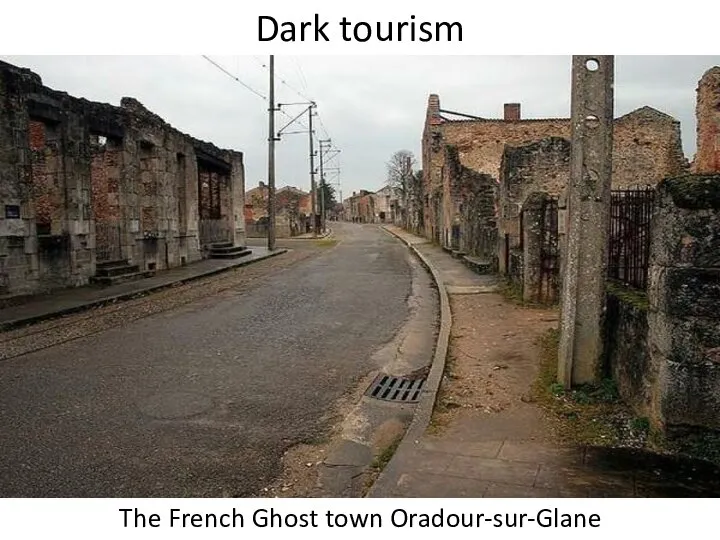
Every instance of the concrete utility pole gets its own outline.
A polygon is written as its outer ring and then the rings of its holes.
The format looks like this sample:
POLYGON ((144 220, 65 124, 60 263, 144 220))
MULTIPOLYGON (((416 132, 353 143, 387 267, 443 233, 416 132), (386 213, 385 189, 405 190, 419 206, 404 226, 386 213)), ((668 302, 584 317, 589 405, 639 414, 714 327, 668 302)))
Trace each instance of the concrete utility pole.
POLYGON ((313 131, 312 122, 313 114, 313 110, 316 106, 314 102, 312 102, 308 108, 309 128, 308 132, 309 134, 309 149, 310 169, 311 191, 311 203, 313 219, 313 237, 316 238, 318 234, 317 211, 317 207, 316 202, 317 194, 315 178, 314 163, 314 154, 313 131))
POLYGON ((599 381, 603 350, 602 329, 605 300, 608 230, 610 215, 613 127, 613 98, 614 56, 572 56, 571 131, 572 146, 570 183, 567 188, 568 213, 567 217, 564 273, 562 283, 560 334, 558 369, 558 380, 568 388, 573 385, 599 381))
POLYGON ((275 203, 275 143, 276 139, 275 130, 275 108, 274 85, 274 55, 270 55, 269 60, 269 123, 268 146, 268 221, 267 248, 271 251, 275 249, 275 217, 276 212, 275 203))
POLYGON ((325 188, 324 166, 323 149, 332 142, 330 139, 318 140, 319 152, 319 161, 320 183, 320 205, 321 225, 321 229, 324 234, 326 227, 325 188))

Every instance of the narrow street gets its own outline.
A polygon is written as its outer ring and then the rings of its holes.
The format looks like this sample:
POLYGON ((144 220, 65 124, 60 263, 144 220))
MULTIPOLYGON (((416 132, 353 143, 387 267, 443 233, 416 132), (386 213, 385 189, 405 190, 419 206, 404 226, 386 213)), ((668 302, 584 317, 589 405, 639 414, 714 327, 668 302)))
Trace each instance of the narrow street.
MULTIPOLYGON (((275 271, 273 266, 303 250, 302 241, 295 241, 298 249, 267 262, 267 274, 243 285, 211 288, 167 309, 153 309, 154 295, 126 307, 147 314, 123 316, 123 304, 103 309, 112 310, 117 324, 41 347, 18 349, 17 354, 0 362, 0 496, 7 497, 69 496, 74 497, 214 497, 250 495, 281 472, 280 457, 293 445, 318 439, 330 428, 329 412, 333 403, 376 367, 371 354, 392 338, 407 317, 412 278, 407 248, 376 227, 335 223, 336 247, 313 244, 312 254, 275 271)), ((95 316, 80 314, 63 319, 56 332, 72 335, 74 326, 102 319, 102 309, 95 316)), ((183 291, 171 291, 159 295, 182 295, 183 291)))

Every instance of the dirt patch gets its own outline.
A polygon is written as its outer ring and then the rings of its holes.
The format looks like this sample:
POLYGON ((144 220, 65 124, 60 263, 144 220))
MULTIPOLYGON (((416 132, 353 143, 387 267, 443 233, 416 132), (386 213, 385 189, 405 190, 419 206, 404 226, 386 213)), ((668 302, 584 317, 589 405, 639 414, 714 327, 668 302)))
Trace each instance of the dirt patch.
POLYGON ((549 329, 538 341, 541 351, 539 374, 533 386, 532 396, 545 411, 555 438, 564 444, 580 446, 640 450, 656 454, 675 455, 707 461, 720 466, 720 435, 713 433, 689 433, 669 438, 652 429, 648 419, 636 416, 630 408, 620 400, 616 386, 611 379, 605 379, 596 384, 566 389, 557 382, 558 331, 549 329))
POLYGON ((474 295, 451 295, 450 300, 453 320, 445 374, 442 382, 430 428, 431 433, 440 433, 460 416, 477 415, 490 415, 512 410, 531 400, 531 386, 539 371, 538 352, 538 337, 557 324, 557 313, 554 309, 542 308, 529 309, 507 301, 501 294, 478 294, 474 295))
POLYGON ((318 439, 293 446, 286 451, 282 459, 282 473, 258 493, 258 497, 303 498, 316 496, 319 487, 318 483, 319 477, 318 467, 322 464, 329 452, 342 435, 342 420, 349 415, 374 378, 375 372, 365 377, 349 391, 338 400, 326 416, 325 421, 330 427, 318 439))
POLYGON ((538 341, 541 350, 540 371, 533 387, 532 395, 546 412, 556 438, 564 443, 582 446, 623 446, 639 448, 644 446, 647 440, 649 424, 633 417, 632 413, 619 399, 617 388, 612 380, 606 379, 595 385, 585 385, 571 389, 566 389, 557 382, 557 366, 559 333, 555 330, 549 330, 538 341))

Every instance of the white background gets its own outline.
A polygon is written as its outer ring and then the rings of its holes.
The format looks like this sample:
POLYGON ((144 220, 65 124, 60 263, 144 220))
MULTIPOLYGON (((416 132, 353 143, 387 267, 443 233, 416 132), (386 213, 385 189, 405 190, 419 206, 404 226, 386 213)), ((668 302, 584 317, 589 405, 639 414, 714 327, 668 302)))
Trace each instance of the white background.
POLYGON ((427 1, 367 0, 352 2, 333 0, 301 2, 291 0, 251 2, 241 0, 163 1, 135 0, 110 1, 62 0, 3 2, 0 49, 5 54, 327 54, 564 54, 590 51, 594 54, 711 54, 718 51, 716 6, 706 0, 688 0, 672 4, 610 0, 582 2, 567 0, 515 0, 507 2, 486 2, 462 0, 427 1), (344 16, 351 20, 378 21, 409 21, 413 14, 417 20, 459 22, 463 25, 463 43, 421 43, 345 42, 340 38, 338 22, 344 16), (258 16, 265 15, 296 23, 312 19, 315 13, 332 23, 332 42, 284 43, 277 40, 265 44, 258 41, 258 16))
POLYGON ((464 538, 516 538, 549 539, 568 538, 581 539, 601 538, 650 537, 655 535, 686 538, 713 530, 715 505, 714 500, 622 499, 493 499, 243 499, 213 500, 181 499, 127 500, 119 499, 65 500, 7 500, 0 503, 1 531, 5 539, 66 537, 75 539, 156 538, 268 538, 279 537, 297 539, 340 538, 344 540, 399 537, 437 540, 440 536, 457 540, 464 538), (495 528, 490 524, 483 524, 479 529, 445 528, 396 528, 390 522, 390 515, 397 507, 413 513, 457 512, 483 513, 487 516, 497 513, 525 513, 533 515, 543 508, 557 508, 562 512, 600 514, 600 528, 544 528, 532 525, 521 528, 495 528), (169 528, 169 517, 171 508, 178 508, 187 513, 230 512, 235 508, 245 515, 245 528, 239 529, 169 528), (320 528, 257 528, 252 525, 252 513, 259 508, 274 508, 276 512, 298 514, 314 510, 321 514, 320 528), (324 515, 327 510, 346 513, 373 512, 382 513, 383 529, 326 528, 324 515), (159 528, 124 528, 121 509, 136 507, 148 514, 160 514, 162 522, 159 528))
MULTIPOLYGON (((204 0, 200 2, 155 2, 131 0, 98 2, 45 0, 3 3, 0 48, 4 54, 379 54, 473 54, 710 54, 718 50, 716 9, 711 2, 685 1, 666 9, 662 4, 611 0, 600 2, 518 1, 506 2, 430 1, 398 2, 393 1, 331 2, 257 2, 204 0), (337 23, 343 16, 368 22, 408 20, 413 13, 417 20, 459 22, 463 24, 463 43, 348 43, 339 38, 337 23), (332 43, 261 43, 257 41, 257 19, 260 14, 296 22, 311 19, 315 12, 331 22, 332 43)), ((252 538, 281 536, 295 538, 363 538, 412 533, 417 538, 437 538, 438 533, 459 538, 607 538, 611 535, 663 535, 688 537, 713 528, 716 502, 709 500, 468 500, 246 500, 72 500, 5 500, 0 501, 0 532, 4 538, 105 538, 252 538), (474 529, 396 529, 388 520, 394 508, 433 513, 444 507, 446 512, 517 513, 535 514, 540 508, 556 508, 564 512, 598 513, 601 517, 600 528, 572 529, 543 528, 533 525, 520 529, 485 527, 474 529), (262 507, 285 512, 381 512, 385 518, 384 533, 360 529, 327 529, 320 519, 321 529, 259 529, 252 527, 251 512, 262 507), (171 507, 197 513, 232 511, 233 506, 246 515, 245 529, 218 529, 170 528, 168 519, 171 507), (161 528, 124 529, 119 508, 135 508, 162 515, 161 528)))

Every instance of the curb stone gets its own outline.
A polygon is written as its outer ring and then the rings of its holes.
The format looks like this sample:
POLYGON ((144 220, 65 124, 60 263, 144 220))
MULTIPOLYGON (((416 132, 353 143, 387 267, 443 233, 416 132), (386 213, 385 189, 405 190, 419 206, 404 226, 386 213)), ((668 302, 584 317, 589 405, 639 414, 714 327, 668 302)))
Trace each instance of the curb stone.
POLYGON ((444 373, 452 321, 452 317, 447 290, 437 270, 425 256, 410 243, 397 234, 381 225, 382 230, 398 239, 410 249, 431 274, 438 289, 440 300, 440 329, 437 340, 433 360, 422 397, 417 406, 409 426, 396 450, 384 471, 380 474, 366 496, 368 497, 383 496, 377 493, 383 491, 389 491, 389 475, 385 472, 397 463, 396 457, 406 448, 414 446, 424 433, 430 423, 441 381, 444 373))
POLYGON ((175 286, 222 273, 268 259, 286 253, 289 249, 276 249, 275 251, 268 253, 266 257, 239 262, 238 264, 208 271, 204 273, 179 279, 171 282, 150 286, 142 289, 94 300, 81 304, 44 313, 38 315, 11 320, 0 323, 0 332, 23 326, 35 324, 47 320, 85 311, 113 303, 141 297, 145 295, 175 286))

